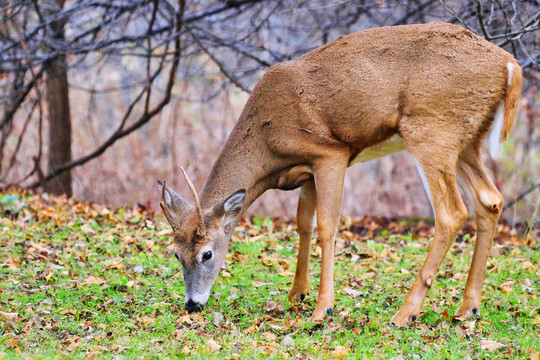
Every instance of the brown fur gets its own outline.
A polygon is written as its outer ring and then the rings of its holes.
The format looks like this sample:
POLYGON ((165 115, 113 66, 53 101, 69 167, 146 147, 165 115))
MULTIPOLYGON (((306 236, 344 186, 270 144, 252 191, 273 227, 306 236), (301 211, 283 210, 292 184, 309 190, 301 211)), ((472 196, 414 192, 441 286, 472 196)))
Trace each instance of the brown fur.
MULTIPOLYGON (((402 138, 406 148, 422 166, 431 190, 436 217, 435 236, 428 256, 401 309, 392 321, 399 326, 407 323, 419 315, 421 306, 438 268, 467 214, 457 187, 456 178, 459 170, 475 196, 475 205, 481 226, 477 248, 466 289, 466 298, 457 315, 464 317, 478 307, 489 246, 502 205, 502 198, 485 173, 479 152, 484 133, 490 128, 496 108, 503 102, 507 104, 501 136, 505 138, 510 128, 521 86, 521 70, 510 54, 459 26, 438 22, 428 24, 378 28, 341 37, 297 59, 273 66, 256 86, 201 192, 200 199, 205 226, 214 230, 214 235, 203 238, 202 246, 211 247, 217 245, 225 252, 230 236, 219 235, 223 220, 217 215, 216 207, 237 190, 246 189, 245 198, 238 217, 266 190, 272 188, 291 189, 302 185, 302 195, 298 209, 298 223, 300 234, 299 262, 289 299, 301 298, 309 288, 308 275, 309 245, 313 228, 311 221, 316 208, 319 237, 322 250, 321 281, 314 319, 321 319, 333 306, 333 241, 339 217, 345 170, 355 157, 365 149, 385 141, 396 134, 402 138), (507 62, 515 64, 511 85, 507 86, 507 62)), ((177 235, 177 251, 189 257, 189 251, 185 250, 197 228, 198 221, 189 220, 181 227, 183 234, 177 235)), ((175 218, 193 218, 197 214, 191 209, 189 214, 175 218)))

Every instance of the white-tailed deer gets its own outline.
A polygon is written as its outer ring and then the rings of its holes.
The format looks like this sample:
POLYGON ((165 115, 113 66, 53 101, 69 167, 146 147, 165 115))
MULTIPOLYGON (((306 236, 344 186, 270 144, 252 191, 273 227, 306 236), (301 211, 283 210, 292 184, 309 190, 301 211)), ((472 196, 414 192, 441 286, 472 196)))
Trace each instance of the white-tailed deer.
POLYGON ((478 234, 462 303, 454 316, 462 320, 479 309, 489 250, 503 203, 503 198, 488 176, 481 159, 481 144, 490 128, 497 143, 506 138, 513 122, 521 89, 521 70, 515 59, 507 52, 460 27, 440 22, 427 24, 377 28, 341 37, 295 60, 272 66, 256 86, 199 196, 184 172, 195 201, 194 207, 160 182, 164 213, 173 228, 176 254, 182 264, 186 288, 186 307, 188 311, 199 311, 207 302, 211 288, 223 263, 231 234, 239 218, 255 199, 268 189, 276 188, 286 190, 301 187, 297 216, 300 239, 297 268, 289 300, 302 300, 309 290, 308 265, 315 212, 322 254, 320 286, 313 320, 332 313, 334 302, 333 268, 334 238, 339 218, 345 172, 351 164, 407 149, 419 163, 430 191, 436 219, 434 239, 426 260, 406 298, 402 307, 391 321, 399 327, 416 319, 439 266, 468 215, 455 182, 460 174, 474 201, 478 234))

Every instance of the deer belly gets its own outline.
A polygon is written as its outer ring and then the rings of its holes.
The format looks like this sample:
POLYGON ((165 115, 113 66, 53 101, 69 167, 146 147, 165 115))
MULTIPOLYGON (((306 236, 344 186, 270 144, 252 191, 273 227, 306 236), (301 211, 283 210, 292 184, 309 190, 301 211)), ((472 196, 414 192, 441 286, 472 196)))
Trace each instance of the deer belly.
POLYGON ((349 162, 349 166, 359 162, 364 162, 382 157, 387 155, 393 153, 405 150, 403 139, 397 134, 382 142, 372 146, 364 149, 358 154, 349 162))

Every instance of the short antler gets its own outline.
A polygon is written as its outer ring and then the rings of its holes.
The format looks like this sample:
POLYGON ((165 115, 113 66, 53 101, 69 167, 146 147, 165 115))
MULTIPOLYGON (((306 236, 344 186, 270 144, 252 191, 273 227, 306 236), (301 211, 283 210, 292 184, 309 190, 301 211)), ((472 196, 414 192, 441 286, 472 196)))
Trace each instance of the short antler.
POLYGON ((165 193, 166 189, 166 179, 163 180, 162 193, 162 202, 160 203, 160 207, 161 207, 169 223, 173 229, 174 232, 178 231, 174 222, 174 218, 171 213, 167 204, 165 193))
POLYGON ((194 186, 188 175, 184 169, 185 168, 181 167, 182 172, 193 196, 197 214, 198 215, 199 223, 199 233, 202 237, 206 234, 206 230, 202 210, 198 196, 194 186))

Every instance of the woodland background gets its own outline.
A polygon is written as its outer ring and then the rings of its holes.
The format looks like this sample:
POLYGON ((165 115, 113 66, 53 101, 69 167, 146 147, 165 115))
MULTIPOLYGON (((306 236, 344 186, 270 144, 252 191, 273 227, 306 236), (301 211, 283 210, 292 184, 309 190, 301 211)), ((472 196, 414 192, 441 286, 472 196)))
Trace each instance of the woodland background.
MULTIPOLYGON (((186 1, 182 0, 79 0, 1 0, 0 5, 0 185, 4 188, 19 186, 70 195, 114 206, 139 203, 155 209, 159 198, 155 180, 166 178, 172 187, 188 197, 187 187, 180 174, 180 165, 187 169, 197 188, 201 187, 254 85, 272 64, 295 58, 337 37, 367 28, 442 20, 463 26, 514 54, 524 69, 524 86, 519 112, 509 139, 504 145, 502 158, 496 162, 486 159, 506 200, 505 218, 511 221, 535 219, 540 201, 540 128, 540 1, 468 0, 367 0, 363 1, 277 0, 186 1)), ((409 154, 401 153, 350 168, 346 180, 343 213, 348 215, 431 216, 431 208, 409 154)), ((251 212, 294 216, 297 197, 290 192, 269 191, 253 205, 251 212)))

